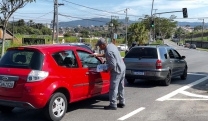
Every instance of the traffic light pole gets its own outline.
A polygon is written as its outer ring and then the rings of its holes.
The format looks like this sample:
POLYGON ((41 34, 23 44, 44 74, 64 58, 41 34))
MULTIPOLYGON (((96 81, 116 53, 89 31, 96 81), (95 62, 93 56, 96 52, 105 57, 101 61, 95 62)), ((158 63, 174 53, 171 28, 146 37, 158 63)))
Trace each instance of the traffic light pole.
MULTIPOLYGON (((152 26, 150 26, 150 38, 148 42, 148 46, 149 45, 152 38, 152 34, 153 34, 152 30, 152 26)), ((152 4, 151 15, 151 25, 153 21, 153 16, 152 12, 153 10, 154 0, 152 0, 152 4)))
POLYGON ((169 11, 171 12, 167 12, 155 13, 154 15, 158 14, 162 14, 171 13, 180 12, 184 12, 182 11, 169 11))

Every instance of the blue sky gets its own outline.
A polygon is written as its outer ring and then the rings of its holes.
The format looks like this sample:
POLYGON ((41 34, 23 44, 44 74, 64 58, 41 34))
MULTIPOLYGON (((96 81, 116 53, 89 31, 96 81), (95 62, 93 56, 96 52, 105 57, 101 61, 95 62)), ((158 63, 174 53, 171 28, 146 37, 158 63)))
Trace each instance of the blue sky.
MULTIPOLYGON (((125 17, 124 9, 129 7, 128 12, 131 21, 132 20, 136 21, 140 18, 144 17, 144 15, 151 15, 152 0, 59 0, 59 3, 63 3, 64 5, 59 7, 59 13, 63 15, 70 16, 72 16, 70 17, 59 16, 59 21, 61 22, 66 21, 77 20, 77 18, 72 18, 72 17, 76 17, 85 19, 102 17, 106 18, 110 18, 112 16, 110 15, 119 16, 119 19, 124 19, 125 17), (98 9, 103 11, 99 11, 90 9, 76 5, 72 4, 73 3, 74 3, 92 8, 98 9), (110 12, 115 12, 118 14, 114 14, 110 12), (103 12, 105 11, 109 11, 107 12, 103 12)), ((183 7, 188 9, 188 15, 189 19, 183 19, 183 17, 182 12, 174 13, 163 14, 159 17, 164 17, 168 18, 172 15, 173 15, 177 16, 176 21, 199 22, 201 21, 197 18, 202 18, 207 17, 204 22, 208 22, 208 0, 154 0, 154 9, 158 9, 155 11, 159 13, 162 12, 177 11, 181 11, 183 7)), ((53 1, 55 0, 37 0, 36 2, 32 3, 28 3, 25 7, 18 10, 16 12, 11 18, 11 21, 13 16, 15 20, 24 19, 27 21, 32 20, 38 23, 49 23, 52 21, 53 17, 53 1)), ((154 10, 153 13, 155 12, 154 10)))

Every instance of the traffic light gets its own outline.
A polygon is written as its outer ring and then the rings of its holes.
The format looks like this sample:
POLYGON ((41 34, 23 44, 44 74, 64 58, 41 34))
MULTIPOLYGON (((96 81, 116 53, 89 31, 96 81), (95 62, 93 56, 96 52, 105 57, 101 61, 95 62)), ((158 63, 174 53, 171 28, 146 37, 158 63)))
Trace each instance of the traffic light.
POLYGON ((152 29, 154 26, 154 21, 152 19, 151 24, 152 29))
POLYGON ((183 18, 188 18, 187 8, 182 8, 183 16, 183 18))

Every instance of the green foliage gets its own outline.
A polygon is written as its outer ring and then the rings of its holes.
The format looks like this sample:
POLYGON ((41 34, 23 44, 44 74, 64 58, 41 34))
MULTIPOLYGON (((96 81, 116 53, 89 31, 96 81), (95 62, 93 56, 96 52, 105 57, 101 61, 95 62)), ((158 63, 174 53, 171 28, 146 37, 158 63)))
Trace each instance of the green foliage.
POLYGON ((129 33, 130 31, 130 35, 128 37, 128 45, 131 45, 133 41, 134 42, 135 41, 139 43, 137 44, 147 44, 148 42, 148 31, 143 23, 134 23, 133 24, 132 23, 128 29, 129 33))
POLYGON ((163 41, 161 40, 155 40, 157 41, 150 43, 153 44, 163 44, 163 41))
POLYGON ((72 35, 70 34, 72 33, 68 32, 64 34, 64 37, 70 37, 72 35))
POLYGON ((110 24, 113 23, 113 32, 117 32, 118 31, 118 27, 123 23, 118 21, 119 20, 113 19, 111 19, 113 20, 109 22, 106 24, 110 27, 111 27, 110 24))
POLYGON ((13 30, 12 24, 13 25, 14 23, 14 32, 15 34, 19 34, 32 35, 32 34, 39 35, 52 35, 52 33, 51 29, 50 29, 46 27, 42 24, 38 23, 37 24, 33 22, 31 24, 31 19, 29 22, 28 20, 28 25, 23 21, 25 20, 19 20, 19 21, 12 23, 8 23, 7 29, 12 32, 13 30))
MULTIPOLYGON (((160 33, 162 37, 163 38, 167 38, 174 33, 174 29, 176 28, 177 24, 177 22, 166 18, 161 18, 158 17, 154 18, 154 27, 156 35, 158 33, 160 33)), ((145 25, 146 29, 150 30, 151 25, 150 21, 151 23, 151 17, 147 15, 146 14, 145 19, 144 19, 140 22, 145 25)))
POLYGON ((82 37, 89 37, 89 31, 87 30, 83 30, 80 32, 82 35, 82 37))

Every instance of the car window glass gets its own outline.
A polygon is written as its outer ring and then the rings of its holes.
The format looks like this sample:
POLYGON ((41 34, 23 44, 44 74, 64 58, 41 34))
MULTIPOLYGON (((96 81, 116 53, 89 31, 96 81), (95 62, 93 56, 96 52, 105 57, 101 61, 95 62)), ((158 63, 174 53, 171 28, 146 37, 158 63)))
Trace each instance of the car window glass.
POLYGON ((181 57, 179 53, 175 50, 173 50, 173 55, 174 53, 175 58, 180 59, 181 57))
POLYGON ((172 59, 176 58, 175 57, 171 49, 168 49, 168 53, 170 58, 172 59))
POLYGON ((73 51, 69 50, 67 51, 63 51, 57 52, 53 54, 52 55, 54 59, 59 66, 62 66, 70 68, 77 68, 78 66, 77 59, 76 59, 73 51))
POLYGON ((163 60, 167 59, 167 52, 165 48, 159 48, 160 58, 163 60))
POLYGON ((34 50, 30 50, 22 49, 24 50, 19 50, 11 49, 13 50, 8 50, 5 55, 1 58, 0 65, 0 67, 15 68, 21 68, 37 70, 41 70, 42 68, 44 57, 44 56, 41 52, 34 50))
POLYGON ((155 48, 148 48, 144 47, 146 48, 139 47, 135 47, 137 48, 132 48, 127 54, 125 57, 126 58, 152 58, 156 59, 158 57, 157 54, 157 49, 155 48))
POLYGON ((94 57, 89 56, 91 55, 91 54, 87 52, 81 51, 78 50, 77 52, 79 57, 82 64, 82 67, 85 68, 96 68, 97 66, 97 65, 101 64, 100 60, 94 57))

